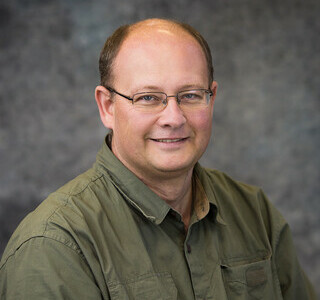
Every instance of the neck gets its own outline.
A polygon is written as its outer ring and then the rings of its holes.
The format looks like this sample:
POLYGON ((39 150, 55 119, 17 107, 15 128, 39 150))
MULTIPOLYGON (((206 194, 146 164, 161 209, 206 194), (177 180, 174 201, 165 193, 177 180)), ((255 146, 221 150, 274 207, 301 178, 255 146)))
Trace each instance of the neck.
POLYGON ((191 216, 192 208, 192 178, 193 168, 187 170, 172 172, 162 172, 160 171, 156 174, 153 172, 146 174, 145 169, 143 173, 142 171, 134 168, 128 164, 119 155, 119 153, 117 153, 115 145, 113 144, 114 140, 112 138, 112 150, 115 156, 156 194, 162 199, 171 207, 181 215, 186 230, 188 228, 191 216))
POLYGON ((182 220, 184 224, 186 229, 188 228, 191 216, 192 208, 192 174, 193 170, 191 169, 188 173, 174 178, 165 178, 161 180, 158 178, 156 182, 143 178, 140 179, 155 193, 161 198, 170 206, 182 216, 182 220))

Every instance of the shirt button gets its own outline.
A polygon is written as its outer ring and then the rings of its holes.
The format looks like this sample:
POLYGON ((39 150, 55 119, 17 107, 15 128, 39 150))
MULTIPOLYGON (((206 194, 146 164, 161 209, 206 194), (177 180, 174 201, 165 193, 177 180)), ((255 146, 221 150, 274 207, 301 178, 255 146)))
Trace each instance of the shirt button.
POLYGON ((191 251, 191 247, 188 243, 187 245, 187 251, 190 255, 191 251))

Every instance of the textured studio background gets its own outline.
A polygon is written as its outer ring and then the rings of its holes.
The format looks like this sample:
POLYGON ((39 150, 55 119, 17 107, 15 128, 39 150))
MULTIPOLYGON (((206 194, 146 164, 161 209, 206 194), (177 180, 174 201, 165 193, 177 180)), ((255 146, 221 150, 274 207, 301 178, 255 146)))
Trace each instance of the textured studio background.
POLYGON ((320 1, 316 0, 246 0, 209 0, 205 1, 185 0, 126 0, 122 1, 112 0, 87 1, 75 0, 7 0, 0 3, 0 255, 13 231, 22 218, 58 187, 92 165, 106 131, 100 123, 94 97, 94 88, 99 82, 97 62, 100 50, 106 38, 120 25, 149 17, 168 17, 188 22, 199 30, 207 39, 212 48, 219 94, 216 101, 213 137, 206 154, 201 161, 204 165, 223 170, 236 179, 263 187, 270 199, 283 214, 291 226, 300 261, 320 294, 320 190, 319 186, 320 110, 320 61, 319 57, 320 49, 320 1))

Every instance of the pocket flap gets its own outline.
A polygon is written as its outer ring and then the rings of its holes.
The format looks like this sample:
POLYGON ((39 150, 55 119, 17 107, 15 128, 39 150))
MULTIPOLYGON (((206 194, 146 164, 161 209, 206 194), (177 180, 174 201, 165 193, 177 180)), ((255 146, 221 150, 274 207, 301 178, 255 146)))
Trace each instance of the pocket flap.
POLYGON ((271 265, 271 261, 269 259, 250 263, 233 266, 225 265, 221 265, 221 267, 227 293, 230 299, 244 300, 245 299, 268 299, 273 300, 278 299, 276 295, 276 289, 274 285, 273 280, 271 265))

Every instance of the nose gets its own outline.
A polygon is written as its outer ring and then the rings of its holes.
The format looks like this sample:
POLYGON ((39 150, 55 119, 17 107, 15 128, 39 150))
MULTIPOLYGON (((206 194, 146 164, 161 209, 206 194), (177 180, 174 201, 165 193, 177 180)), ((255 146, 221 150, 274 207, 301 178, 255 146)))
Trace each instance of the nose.
POLYGON ((167 96, 167 102, 166 106, 161 113, 158 121, 161 127, 166 127, 178 128, 182 126, 186 123, 186 118, 183 111, 181 109, 180 105, 178 104, 176 96, 167 96))

